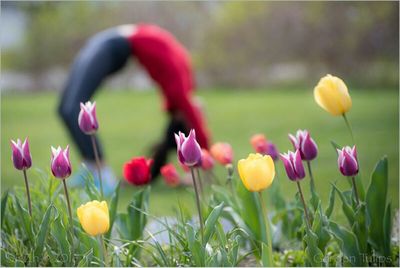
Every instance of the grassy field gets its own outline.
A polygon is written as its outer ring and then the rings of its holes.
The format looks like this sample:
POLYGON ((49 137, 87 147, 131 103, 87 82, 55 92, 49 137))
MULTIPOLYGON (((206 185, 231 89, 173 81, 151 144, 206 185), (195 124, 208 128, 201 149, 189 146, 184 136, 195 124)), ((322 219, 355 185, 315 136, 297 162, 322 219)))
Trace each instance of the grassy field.
MULTIPOLYGON (((342 118, 331 116, 315 104, 311 91, 272 90, 268 91, 208 91, 199 92, 206 106, 206 111, 213 141, 227 141, 233 145, 236 160, 245 157, 252 151, 248 141, 251 134, 262 132, 279 147, 282 152, 292 148, 286 134, 293 133, 300 128, 309 130, 319 146, 319 156, 313 163, 317 189, 325 202, 329 193, 330 181, 338 180, 340 188, 345 189, 348 185, 338 171, 336 155, 330 144, 331 139, 340 144, 351 144, 351 139, 342 118)), ((100 136, 103 141, 108 162, 120 178, 123 163, 133 156, 147 154, 151 145, 161 137, 166 121, 166 115, 162 113, 159 95, 154 92, 136 92, 128 91, 109 92, 104 90, 96 96, 100 126, 100 136)), ((53 93, 38 93, 36 94, 3 94, 1 106, 1 181, 2 191, 14 185, 23 185, 23 177, 13 168, 10 158, 9 140, 13 138, 29 136, 34 167, 49 171, 50 146, 60 145, 64 147, 71 142, 55 112, 59 96, 53 93)), ((398 93, 394 91, 370 91, 356 90, 352 92, 353 108, 348 115, 354 129, 359 155, 364 185, 369 182, 369 175, 380 156, 387 155, 389 159, 390 185, 390 198, 398 209, 399 180, 398 137, 398 93)), ((151 214, 166 215, 170 214, 178 199, 189 206, 193 203, 189 189, 168 189, 160 179, 153 187, 150 203, 151 214)), ((293 198, 297 187, 284 176, 283 166, 281 162, 277 164, 279 179, 287 199, 293 198)), ((73 168, 76 172, 79 167, 79 158, 76 147, 72 144, 71 152, 73 168)), ((123 201, 120 205, 125 206, 135 188, 126 186, 123 190, 123 201)), ((224 170, 219 167, 216 173, 224 176, 224 170)), ((171 153, 170 161, 176 161, 175 153, 171 153)), ((32 175, 30 181, 35 179, 32 175)))

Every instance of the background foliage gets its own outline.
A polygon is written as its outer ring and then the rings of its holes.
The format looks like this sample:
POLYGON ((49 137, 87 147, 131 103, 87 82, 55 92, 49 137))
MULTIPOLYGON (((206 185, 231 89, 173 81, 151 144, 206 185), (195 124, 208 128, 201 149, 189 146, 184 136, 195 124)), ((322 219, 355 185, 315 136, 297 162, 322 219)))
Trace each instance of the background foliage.
MULTIPOLYGON (((398 47, 399 41, 398 30, 398 2, 250 2, 102 2, 64 2, 2 2, 3 13, 10 9, 20 11, 26 18, 26 28, 20 42, 2 51, 3 69, 31 74, 37 83, 28 86, 32 89, 60 89, 62 84, 49 85, 42 81, 45 73, 56 67, 66 72, 73 58, 88 38, 100 30, 122 24, 145 22, 156 23, 170 31, 187 47, 192 54, 200 86, 239 88, 262 87, 278 83, 282 85, 307 84, 330 72, 345 78, 351 84, 365 88, 398 88, 398 47)), ((4 36, 14 34, 13 27, 4 28, 4 36)), ((131 65, 126 77, 136 73, 131 65)), ((127 81, 124 86, 132 86, 127 81)))

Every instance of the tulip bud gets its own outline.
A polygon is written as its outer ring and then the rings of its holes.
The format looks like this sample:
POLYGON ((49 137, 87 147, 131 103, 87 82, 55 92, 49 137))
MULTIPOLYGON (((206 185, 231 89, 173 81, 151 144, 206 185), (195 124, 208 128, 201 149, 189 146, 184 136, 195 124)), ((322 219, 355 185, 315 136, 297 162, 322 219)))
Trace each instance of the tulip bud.
POLYGON ((318 149, 317 145, 313 139, 311 137, 308 131, 306 130, 298 130, 296 134, 296 137, 290 134, 289 133, 289 138, 293 145, 295 150, 299 150, 302 160, 304 160, 308 161, 312 160, 316 157, 318 153, 318 149))
POLYGON ((15 168, 19 170, 22 170, 30 168, 32 164, 30 151, 29 148, 29 143, 27 137, 21 145, 21 139, 17 139, 17 142, 11 140, 12 156, 12 160, 15 168))
POLYGON ((256 134, 251 137, 250 142, 254 150, 258 153, 266 155, 268 144, 266 137, 262 134, 256 134))
POLYGON ((278 151, 276 147, 273 143, 269 142, 263 134, 256 134, 251 137, 250 142, 254 150, 258 153, 265 155, 270 155, 274 161, 278 159, 279 155, 278 151))
POLYGON ((290 180, 297 181, 302 179, 305 177, 305 173, 304 168, 300 154, 300 152, 298 149, 294 152, 288 151, 288 153, 286 154, 280 154, 287 174, 290 180))
POLYGON ((238 165, 238 169, 239 175, 244 185, 249 191, 254 192, 259 192, 267 188, 272 184, 275 174, 275 168, 273 160, 269 155, 264 155, 258 154, 249 154, 248 158, 239 160, 238 165))
POLYGON ((351 109, 352 103, 347 87, 343 81, 339 78, 329 74, 322 78, 321 78, 318 84, 314 89, 314 98, 318 105, 330 113, 335 116, 342 115, 351 109))
POLYGON ((232 163, 233 157, 233 151, 231 145, 227 143, 223 143, 219 142, 217 143, 216 143, 211 147, 210 152, 214 159, 222 165, 226 165, 232 163))
POLYGON ((206 149, 202 149, 202 155, 201 166, 203 170, 209 170, 213 168, 214 166, 214 160, 211 155, 206 149))
POLYGON ((82 226, 85 232, 92 236, 102 235, 108 232, 110 226, 109 213, 108 207, 106 201, 100 201, 94 200, 80 206, 77 210, 78 219, 82 226))
POLYGON ((52 154, 51 157, 51 169, 54 176, 61 179, 65 179, 71 175, 71 165, 69 157, 69 146, 68 144, 66 148, 64 151, 60 146, 56 149, 53 147, 51 147, 52 154))
POLYGON ((179 135, 175 134, 175 139, 177 144, 177 148, 178 160, 183 164, 187 166, 192 167, 200 164, 201 162, 201 150, 200 146, 196 140, 195 130, 193 129, 192 129, 187 137, 181 132, 179 132, 179 135))
POLYGON ((167 164, 162 167, 161 166, 160 172, 163 177, 166 184, 171 186, 174 187, 180 184, 180 177, 178 172, 173 164, 167 164))
POLYGON ((358 174, 359 169, 357 157, 356 147, 354 145, 353 148, 352 148, 348 146, 342 148, 342 150, 337 149, 338 155, 338 166, 341 173, 345 176, 354 176, 358 174))
POLYGON ((123 174, 125 179, 130 183, 136 185, 143 185, 149 183, 151 179, 151 173, 150 169, 152 164, 153 164, 153 160, 151 159, 147 159, 143 157, 135 157, 130 160, 130 161, 125 163, 123 169, 123 174))
POLYGON ((91 103, 90 101, 89 101, 84 104, 80 102, 80 107, 81 109, 78 118, 78 123, 80 128, 84 133, 89 135, 93 134, 97 131, 98 127, 98 124, 96 114, 96 102, 91 103))

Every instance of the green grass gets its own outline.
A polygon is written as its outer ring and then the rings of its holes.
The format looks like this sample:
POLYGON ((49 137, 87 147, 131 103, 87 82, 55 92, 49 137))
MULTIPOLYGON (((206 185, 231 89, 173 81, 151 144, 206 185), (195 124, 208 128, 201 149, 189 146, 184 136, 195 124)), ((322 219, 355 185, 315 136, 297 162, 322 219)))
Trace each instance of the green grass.
MULTIPOLYGON (((236 160, 247 156, 252 150, 248 140, 251 135, 260 132, 276 143, 281 152, 292 148, 286 134, 293 133, 300 128, 309 130, 319 146, 319 157, 312 163, 317 188, 325 206, 330 187, 330 182, 337 180, 340 189, 345 189, 348 185, 338 171, 336 155, 330 143, 331 139, 340 144, 351 144, 351 138, 341 117, 333 117, 315 104, 311 91, 291 91, 282 89, 269 91, 202 91, 198 93, 203 99, 213 141, 227 141, 233 145, 236 160)), ((121 177, 123 163, 133 156, 147 154, 152 144, 162 136, 167 117, 162 111, 158 94, 154 92, 136 92, 128 91, 109 92, 104 90, 96 97, 100 127, 100 135, 106 152, 107 160, 119 177, 121 177)), ((50 146, 65 145, 72 142, 67 135, 64 128, 56 114, 58 95, 51 93, 39 93, 35 94, 10 94, 2 96, 1 115, 2 138, 1 143, 1 181, 2 191, 14 185, 23 185, 22 175, 14 169, 11 162, 9 140, 21 137, 29 136, 34 167, 49 171, 50 153, 50 146)), ((375 164, 383 155, 387 155, 389 159, 390 188, 389 193, 394 206, 398 209, 399 170, 398 161, 398 93, 394 91, 369 91, 357 90, 352 93, 353 107, 348 116, 353 126, 357 143, 364 186, 369 182, 369 176, 375 164)), ((170 214, 178 199, 190 207, 193 202, 189 189, 173 189, 166 187, 160 179, 153 187, 150 202, 151 214, 160 215, 170 214)), ((280 161, 277 165, 279 177, 285 197, 289 199, 293 198, 297 186, 288 180, 284 174, 283 166, 280 161)), ((76 147, 72 144, 71 153, 74 173, 79 169, 79 158, 76 147)), ((125 206, 135 188, 130 186, 123 189, 121 206, 125 206)), ((225 176, 223 168, 218 167, 217 174, 225 176)), ((175 154, 171 153, 170 161, 175 161, 175 154)))

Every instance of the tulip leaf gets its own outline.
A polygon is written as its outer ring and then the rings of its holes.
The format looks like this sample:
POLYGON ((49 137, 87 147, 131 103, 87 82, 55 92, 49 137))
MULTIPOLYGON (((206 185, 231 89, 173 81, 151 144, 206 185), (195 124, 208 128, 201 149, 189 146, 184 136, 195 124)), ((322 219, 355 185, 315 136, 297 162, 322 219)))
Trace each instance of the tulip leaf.
POLYGON ((200 267, 206 266, 204 264, 204 251, 205 247, 201 245, 201 243, 197 240, 196 239, 194 228, 189 224, 187 224, 185 229, 186 231, 186 235, 188 243, 188 246, 190 250, 191 251, 195 266, 200 267))
POLYGON ((2 198, 1 199, 1 228, 3 231, 3 225, 4 217, 6 209, 9 193, 9 190, 6 190, 3 194, 2 198))
POLYGON ((68 240, 68 237, 67 230, 62 221, 61 215, 59 214, 58 214, 52 224, 51 233, 52 235, 55 239, 61 251, 61 255, 60 256, 66 266, 70 266, 71 264, 71 246, 68 240))
POLYGON ((384 256, 389 257, 391 256, 391 235, 392 227, 391 208, 391 204, 390 202, 387 206, 385 213, 384 222, 384 246, 383 248, 384 256))
POLYGON ((332 185, 329 196, 329 204, 326 210, 325 209, 325 214, 328 219, 329 219, 333 211, 335 202, 335 189, 332 185))
POLYGON ((368 189, 366 199, 367 212, 367 216, 369 228, 369 241, 372 245, 374 249, 383 254, 384 232, 384 222, 385 210, 387 201, 388 179, 388 162, 386 157, 383 157, 377 164, 372 174, 371 180, 368 189))
POLYGON ((120 188, 121 181, 119 181, 117 186, 111 198, 110 205, 110 224, 109 231, 105 234, 105 238, 108 239, 110 238, 112 230, 117 213, 119 196, 120 188))
POLYGON ((307 257, 307 261, 314 267, 317 266, 322 266, 323 255, 322 251, 318 248, 318 238, 316 234, 311 230, 308 228, 306 228, 306 235, 304 236, 304 240, 306 244, 305 252, 307 257))
POLYGON ((209 215, 205 222, 204 239, 203 243, 206 244, 215 231, 215 226, 222 211, 224 207, 224 203, 221 203, 213 208, 213 209, 209 215))
POLYGON ((34 237, 32 229, 31 219, 28 212, 24 209, 22 207, 16 195, 13 195, 14 201, 14 203, 20 216, 22 220, 23 226, 31 244, 34 245, 34 237))
POLYGON ((38 264, 42 257, 43 251, 45 247, 44 243, 47 236, 48 230, 52 219, 51 214, 52 216, 52 209, 54 208, 53 204, 50 204, 47 209, 44 215, 41 223, 39 229, 39 231, 36 236, 35 243, 36 241, 35 250, 35 259, 38 260, 38 264))
POLYGON ((345 257, 345 260, 350 262, 352 266, 363 266, 362 260, 356 236, 351 232, 345 228, 330 220, 330 230, 332 234, 338 243, 345 257))
POLYGON ((358 207, 355 213, 355 221, 353 225, 352 229, 357 238, 359 247, 362 254, 366 254, 367 253, 367 249, 368 233, 366 222, 366 210, 365 203, 361 203, 358 207))
POLYGON ((78 267, 89 267, 91 263, 93 256, 93 248, 89 249, 89 251, 85 253, 80 261, 79 260, 78 267))
MULTIPOLYGON (((241 217, 244 221, 252 235, 256 241, 260 241, 269 244, 266 236, 266 228, 261 227, 266 225, 261 223, 265 221, 262 210, 257 193, 250 192, 244 187, 242 183, 237 183, 237 195, 240 200, 240 204, 241 206, 239 212, 241 217)), ((261 256, 261 244, 258 243, 258 247, 254 254, 259 258, 261 256)))
POLYGON ((332 184, 332 185, 339 195, 340 198, 342 202, 342 209, 351 227, 353 225, 354 221, 354 212, 352 208, 349 204, 348 201, 343 192, 340 191, 336 186, 337 185, 332 184))
POLYGON ((320 201, 316 210, 315 210, 313 223, 312 227, 312 231, 317 235, 318 239, 318 247, 323 253, 325 250, 325 248, 331 238, 329 233, 324 223, 323 219, 324 215, 322 213, 321 203, 320 201))
POLYGON ((270 256, 269 252, 270 252, 269 248, 270 246, 263 242, 261 242, 261 259, 263 267, 272 267, 273 265, 273 256, 270 256))

